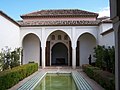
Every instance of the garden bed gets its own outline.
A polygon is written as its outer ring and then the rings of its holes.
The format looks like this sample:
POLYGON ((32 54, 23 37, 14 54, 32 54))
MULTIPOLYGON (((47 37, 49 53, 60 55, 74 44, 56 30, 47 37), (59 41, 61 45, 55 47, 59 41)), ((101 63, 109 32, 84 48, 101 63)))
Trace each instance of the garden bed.
POLYGON ((29 63, 31 64, 27 64, 16 67, 8 70, 2 71, 0 74, 0 90, 5 90, 10 88, 16 84, 20 81, 32 74, 36 71, 38 70, 38 64, 36 63, 29 63))
POLYGON ((90 65, 87 64, 82 66, 83 70, 89 77, 93 79, 103 87, 106 89, 104 90, 115 90, 115 79, 113 74, 106 71, 104 71, 97 67, 94 67, 90 65))

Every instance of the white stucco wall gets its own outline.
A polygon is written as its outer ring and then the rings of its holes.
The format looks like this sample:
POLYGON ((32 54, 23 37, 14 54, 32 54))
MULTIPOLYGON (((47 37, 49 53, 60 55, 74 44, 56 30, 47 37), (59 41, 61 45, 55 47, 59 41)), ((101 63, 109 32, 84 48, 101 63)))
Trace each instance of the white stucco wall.
MULTIPOLYGON (((62 44, 66 45, 67 49, 68 49, 68 53, 69 53, 69 43, 70 39, 68 35, 68 40, 64 40, 64 36, 67 35, 66 33, 62 31, 56 30, 55 32, 51 33, 47 39, 47 41, 50 41, 50 66, 51 64, 51 57, 52 59, 51 54, 52 52, 51 51, 53 46, 58 43, 64 43, 62 44), (52 40, 51 37, 53 35, 55 35, 55 40, 52 40), (61 35, 61 40, 58 40, 58 35, 61 35)), ((69 66, 70 61, 69 56, 68 54, 68 64, 69 66)))
POLYGON ((0 35, 0 51, 3 47, 4 49, 6 45, 7 46, 12 49, 19 47, 20 45, 19 40, 20 42, 20 31, 19 26, 16 25, 4 17, 0 15, 0 32, 1 30, 0 35))
MULTIPOLYGON (((20 35, 21 39, 20 38, 21 45, 22 47, 22 43, 24 36, 25 36, 30 33, 32 33, 38 36, 40 40, 41 44, 42 49, 43 48, 42 52, 43 51, 46 46, 46 41, 49 40, 48 38, 54 31, 64 31, 61 33, 61 32, 59 33, 57 32, 57 36, 59 34, 66 34, 68 35, 70 42, 71 40, 72 45, 72 49, 76 50, 76 44, 79 37, 84 33, 89 33, 94 36, 97 43, 98 35, 98 26, 48 26, 46 27, 21 27, 20 35)), ((72 57, 73 57, 73 63, 75 64, 76 57, 75 52, 72 57)), ((82 59, 80 60, 84 62, 80 62, 81 64, 88 63, 83 57, 82 59)), ((45 53, 44 56, 43 55, 41 56, 44 57, 44 60, 42 58, 42 61, 46 61, 45 60, 45 53)), ((85 43, 86 44, 87 42, 84 43, 83 41, 83 47, 85 43)), ((88 57, 90 53, 89 54, 85 54, 88 55, 85 57, 88 57)), ((60 41, 58 40, 57 40, 56 43, 60 41)), ((84 50, 87 51, 87 48, 84 50)), ((86 53, 88 52, 84 52, 84 54, 86 53)), ((89 41, 89 38, 88 39, 89 41)), ((95 44, 96 46, 96 43, 95 44)), ((46 52, 43 52, 44 53, 46 52)), ((83 56, 84 58, 84 55, 83 56)), ((44 63, 45 65, 45 62, 44 63)))
POLYGON ((23 64, 27 64, 29 61, 33 61, 39 64, 40 64, 40 41, 38 37, 36 35, 32 34, 29 34, 25 36, 23 42, 23 64))
POLYGON ((99 31, 104 32, 113 27, 113 24, 111 23, 103 23, 100 25, 101 29, 101 30, 99 31))
MULTIPOLYGON (((65 33, 56 33, 57 35, 60 34, 67 34, 72 44, 72 49, 73 53, 72 57, 74 65, 75 67, 76 61, 75 63, 76 55, 76 48, 77 40, 81 41, 80 42, 80 65, 88 63, 88 56, 93 53, 93 48, 96 44, 108 46, 112 46, 116 45, 113 43, 115 42, 114 37, 114 32, 111 32, 107 34, 103 35, 100 34, 102 33, 113 27, 112 23, 102 23, 98 26, 48 26, 30 27, 20 27, 6 18, 4 16, 0 15, 0 28, 1 32, 0 35, 0 50, 6 46, 7 46, 12 49, 19 47, 23 47, 25 50, 24 54, 24 58, 23 63, 27 63, 30 61, 34 60, 34 61, 39 63, 40 57, 40 46, 41 46, 43 50, 42 51, 42 64, 44 64, 43 66, 45 66, 45 54, 46 41, 47 41, 49 36, 55 31, 60 30, 58 31, 62 31, 65 33), (36 35, 36 37, 33 36, 26 38, 24 43, 23 41, 24 37, 31 33, 32 33, 36 35), (92 35, 92 38, 90 35, 80 36, 85 33, 88 33, 92 35), (81 36, 81 37, 79 40, 78 38, 81 36), (36 38, 37 37, 39 38, 36 38)), ((61 41, 68 47, 68 41, 63 41, 65 40, 61 41)), ((55 44, 59 42, 57 39, 54 43, 55 44)), ((52 46, 51 47, 52 49, 52 46)))
POLYGON ((64 32, 68 35, 70 39, 73 43, 72 47, 73 46, 76 47, 76 43, 78 38, 80 38, 78 37, 84 33, 88 33, 87 32, 92 34, 97 40, 98 36, 97 34, 98 30, 98 26, 53 26, 55 27, 51 26, 47 26, 49 27, 21 27, 20 35, 21 39, 20 40, 22 44, 22 40, 24 36, 30 33, 34 33, 35 34, 39 37, 41 42, 43 43, 41 44, 46 44, 46 42, 50 34, 57 30, 63 31, 64 32))
POLYGON ((94 48, 96 45, 96 38, 95 40, 94 36, 90 35, 92 34, 86 33, 82 35, 81 35, 79 39, 78 39, 80 43, 79 46, 80 44, 79 48, 80 46, 80 51, 79 49, 80 55, 79 54, 80 60, 80 65, 85 64, 89 64, 89 60, 88 60, 90 53, 92 57, 92 61, 94 61, 93 55, 94 53, 94 48))
POLYGON ((110 46, 115 46, 115 40, 114 31, 112 32, 102 36, 103 42, 102 40, 103 45, 107 46, 105 47, 110 46))
POLYGON ((112 28, 114 26, 110 23, 107 24, 102 24, 97 28, 99 29, 98 34, 98 44, 102 46, 102 45, 109 46, 115 46, 114 33, 114 31, 104 35, 102 35, 100 34, 112 28))
MULTIPOLYGON (((49 36, 55 31, 60 30, 58 31, 62 31, 68 35, 71 41, 73 49, 74 48, 76 48, 76 44, 78 39, 82 34, 86 33, 90 33, 94 37, 96 41, 95 42, 90 38, 84 38, 79 41, 81 41, 80 50, 80 65, 88 63, 88 58, 90 53, 91 54, 93 55, 93 51, 92 52, 89 48, 91 48, 93 49, 94 48, 96 44, 103 45, 114 45, 114 41, 113 37, 114 37, 113 33, 103 36, 101 35, 100 34, 108 29, 112 28, 112 25, 110 24, 106 24, 102 25, 102 24, 99 26, 56 26, 52 27, 54 26, 40 27, 21 27, 20 35, 20 39, 21 45, 22 47, 22 41, 24 37, 25 36, 30 33, 32 33, 38 36, 40 40, 42 48, 43 47, 47 46, 46 45, 46 41, 47 41, 49 36), (89 45, 87 46, 85 47, 87 48, 83 48, 86 46, 84 45, 89 45), (84 42, 84 41, 88 41, 89 42, 84 42), (88 47, 89 47, 88 49, 87 47, 88 47), (92 42, 94 43, 91 43, 92 42)), ((57 39, 56 43, 59 42, 57 39)), ((62 33, 58 33, 56 34, 60 34, 62 33)))
POLYGON ((41 42, 42 36, 42 28, 40 27, 20 27, 20 44, 22 47, 23 39, 26 35, 27 35, 31 33, 35 34, 39 39, 41 42))
POLYGON ((85 33, 89 33, 95 37, 97 43, 98 38, 98 34, 97 34, 99 30, 98 27, 99 26, 79 26, 75 28, 74 41, 77 42, 77 41, 81 35, 85 33))

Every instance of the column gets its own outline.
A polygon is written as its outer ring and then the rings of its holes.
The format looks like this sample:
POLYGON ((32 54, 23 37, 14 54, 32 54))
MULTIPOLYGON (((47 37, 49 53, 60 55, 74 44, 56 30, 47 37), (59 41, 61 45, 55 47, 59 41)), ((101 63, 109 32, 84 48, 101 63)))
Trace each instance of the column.
POLYGON ((76 31, 75 27, 72 27, 72 68, 75 69, 76 67, 76 31))
POLYGON ((120 21, 119 19, 119 24, 118 33, 118 37, 117 35, 118 39, 116 42, 117 45, 118 43, 117 49, 116 47, 115 53, 118 49, 118 52, 115 57, 116 57, 115 64, 116 68, 115 66, 116 71, 115 75, 118 76, 116 77, 117 83, 116 87, 117 85, 118 89, 119 90, 120 90, 120 21), (118 75, 116 75, 116 74, 117 74, 118 75))
POLYGON ((45 68, 45 55, 46 51, 45 53, 46 49, 46 45, 45 34, 45 29, 46 28, 42 27, 42 33, 41 34, 42 38, 41 42, 42 54, 41 53, 42 59, 42 68, 45 68))
POLYGON ((73 48, 72 46, 72 68, 75 69, 76 67, 76 48, 73 48))
POLYGON ((115 31, 115 81, 116 85, 115 83, 116 90, 120 90, 120 54, 119 56, 120 52, 120 21, 119 21, 115 23, 114 22, 114 27, 113 27, 115 31))
POLYGON ((116 82, 115 87, 116 87, 115 90, 120 90, 120 54, 119 56, 120 52, 120 7, 119 6, 120 0, 109 0, 110 2, 110 18, 112 19, 113 23, 113 27, 115 31, 115 84, 116 82))
POLYGON ((45 46, 42 46, 42 68, 45 68, 45 46))

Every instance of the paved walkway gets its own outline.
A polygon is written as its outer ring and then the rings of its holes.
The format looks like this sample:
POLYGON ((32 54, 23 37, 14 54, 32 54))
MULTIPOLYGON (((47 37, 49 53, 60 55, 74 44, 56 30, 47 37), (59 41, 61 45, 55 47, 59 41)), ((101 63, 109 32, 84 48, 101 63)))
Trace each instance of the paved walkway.
POLYGON ((35 76, 33 75, 35 75, 41 71, 43 70, 47 72, 58 72, 56 71, 63 72, 69 72, 67 73, 74 71, 79 71, 77 72, 81 73, 82 77, 89 83, 94 90, 104 90, 104 88, 103 88, 93 80, 88 77, 82 70, 83 69, 77 68, 79 69, 73 69, 70 67, 47 67, 44 69, 40 69, 36 72, 28 77, 21 81, 17 84, 8 90, 15 90, 19 87, 24 83, 30 79, 31 78, 35 76))

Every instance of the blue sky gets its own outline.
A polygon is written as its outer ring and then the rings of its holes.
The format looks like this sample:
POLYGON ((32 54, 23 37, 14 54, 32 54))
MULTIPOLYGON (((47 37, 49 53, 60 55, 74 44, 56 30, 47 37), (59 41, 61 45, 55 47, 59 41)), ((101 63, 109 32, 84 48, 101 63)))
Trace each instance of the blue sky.
POLYGON ((16 20, 19 20, 20 19, 20 15, 28 13, 39 10, 48 9, 78 9, 90 11, 94 12, 99 13, 102 15, 107 15, 109 10, 109 0, 0 0, 0 10, 1 10, 7 14, 9 16, 16 20))

